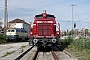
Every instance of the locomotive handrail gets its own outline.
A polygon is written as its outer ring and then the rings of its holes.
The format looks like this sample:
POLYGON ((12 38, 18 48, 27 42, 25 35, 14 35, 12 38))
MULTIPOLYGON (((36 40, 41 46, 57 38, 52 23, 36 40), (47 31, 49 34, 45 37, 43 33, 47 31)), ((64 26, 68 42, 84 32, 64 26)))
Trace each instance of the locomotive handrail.
POLYGON ((60 31, 60 24, 58 22, 59 29, 59 33, 60 31))
POLYGON ((30 21, 29 30, 29 35, 30 37, 31 27, 32 21, 31 23, 30 21))

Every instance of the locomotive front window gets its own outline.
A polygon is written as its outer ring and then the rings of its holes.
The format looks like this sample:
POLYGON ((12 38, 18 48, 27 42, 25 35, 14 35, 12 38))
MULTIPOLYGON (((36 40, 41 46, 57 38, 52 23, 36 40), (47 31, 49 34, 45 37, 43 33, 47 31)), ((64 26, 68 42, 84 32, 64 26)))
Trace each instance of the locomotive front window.
POLYGON ((14 32, 14 30, 11 30, 11 32, 14 32))
POLYGON ((10 30, 6 31, 9 32, 10 32, 10 30))
POLYGON ((42 15, 36 15, 36 18, 42 18, 44 16, 42 15))
POLYGON ((47 18, 55 18, 54 15, 47 15, 47 18))

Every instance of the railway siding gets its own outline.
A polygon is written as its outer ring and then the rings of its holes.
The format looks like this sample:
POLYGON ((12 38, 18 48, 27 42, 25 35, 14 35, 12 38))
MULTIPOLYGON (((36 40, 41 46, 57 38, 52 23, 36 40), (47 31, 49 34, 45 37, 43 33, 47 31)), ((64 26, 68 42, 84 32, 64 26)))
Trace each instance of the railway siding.
POLYGON ((19 60, 31 60, 34 55, 35 51, 36 53, 37 48, 35 47, 33 48, 24 56, 19 60))
MULTIPOLYGON (((3 50, 4 48, 0 51, 0 55, 4 56, 7 51, 9 52, 15 51, 11 54, 4 57, 1 57, 0 60, 14 60, 30 48, 32 47, 28 45, 28 42, 26 43, 25 42, 22 42, 22 43, 5 44, 5 45, 0 45, 0 46, 7 47, 7 49, 6 50, 3 50), (1 54, 1 52, 4 54, 1 54), (9 46, 8 48, 7 46, 9 46), (3 53, 4 51, 5 53, 3 53), (18 48, 16 49, 16 48, 18 48), (16 46, 15 46, 16 45, 16 46), (22 48, 23 47, 23 48, 22 48), (2 52, 3 51, 3 52, 2 52)), ((54 51, 54 52, 58 58, 59 60, 65 60, 66 59, 66 60, 78 60, 75 58, 72 55, 67 52, 64 49, 63 51, 54 51)), ((54 60, 54 58, 51 52, 43 52, 43 51, 39 51, 38 55, 37 56, 36 60, 42 60, 43 59, 43 60, 54 60)), ((34 55, 36 53, 37 47, 32 48, 27 54, 25 54, 20 60, 31 60, 34 55)), ((59 49, 55 47, 55 49, 59 49)))
POLYGON ((4 46, 4 48, 2 47, 2 50, 0 52, 0 60, 13 60, 19 55, 29 48, 30 47, 32 47, 28 45, 28 42, 21 42, 23 43, 19 42, 21 43, 13 43, 2 45, 0 45, 1 46, 4 46), (7 52, 11 52, 14 51, 13 53, 4 57, 1 56, 4 56, 7 52), (27 47, 23 48, 23 52, 20 51, 22 51, 21 46, 25 46, 27 47), (3 49, 5 48, 6 45, 7 49, 3 49))

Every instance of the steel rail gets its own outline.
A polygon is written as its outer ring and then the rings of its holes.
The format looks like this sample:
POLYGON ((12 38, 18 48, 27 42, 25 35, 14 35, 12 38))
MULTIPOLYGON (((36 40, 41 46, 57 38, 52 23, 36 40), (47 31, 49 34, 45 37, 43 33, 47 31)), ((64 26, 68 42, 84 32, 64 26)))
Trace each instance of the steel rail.
POLYGON ((56 55, 53 50, 51 52, 54 58, 54 60, 59 60, 57 56, 56 55))
POLYGON ((71 58, 73 56, 71 54, 64 50, 58 46, 56 46, 60 49, 71 58))
POLYGON ((19 60, 26 54, 35 46, 33 46, 27 50, 18 57, 14 60, 19 60))
POLYGON ((39 50, 37 49, 36 53, 34 55, 31 60, 36 60, 36 58, 38 54, 39 50))

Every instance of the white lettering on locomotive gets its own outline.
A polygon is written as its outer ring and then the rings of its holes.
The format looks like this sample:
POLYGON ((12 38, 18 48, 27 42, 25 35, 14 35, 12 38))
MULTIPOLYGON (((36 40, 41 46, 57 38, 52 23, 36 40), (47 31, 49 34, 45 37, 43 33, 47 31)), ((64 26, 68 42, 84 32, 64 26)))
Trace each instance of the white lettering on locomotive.
POLYGON ((37 23, 53 23, 53 21, 37 21, 37 23))

